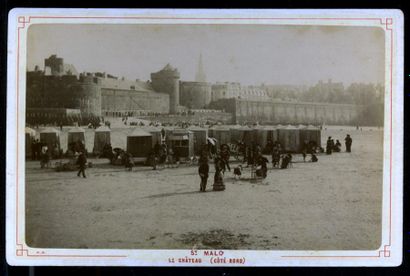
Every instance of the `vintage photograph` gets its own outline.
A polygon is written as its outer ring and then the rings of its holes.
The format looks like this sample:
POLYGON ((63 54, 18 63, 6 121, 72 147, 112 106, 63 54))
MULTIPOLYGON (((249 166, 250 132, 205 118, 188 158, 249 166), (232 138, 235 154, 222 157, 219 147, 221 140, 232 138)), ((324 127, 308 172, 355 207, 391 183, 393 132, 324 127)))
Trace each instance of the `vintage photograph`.
POLYGON ((375 250, 382 246, 382 218, 385 88, 386 65, 385 30, 379 27, 319 25, 215 24, 32 24, 27 31, 25 103, 25 242, 32 248, 93 249, 193 249, 254 250, 375 250))

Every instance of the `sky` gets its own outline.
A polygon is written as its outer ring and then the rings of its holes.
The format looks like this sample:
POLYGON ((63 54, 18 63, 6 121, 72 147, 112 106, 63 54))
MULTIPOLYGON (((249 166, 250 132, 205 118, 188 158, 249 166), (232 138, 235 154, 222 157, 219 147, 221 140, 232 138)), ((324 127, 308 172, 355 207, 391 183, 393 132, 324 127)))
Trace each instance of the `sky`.
POLYGON ((53 54, 63 58, 65 63, 73 64, 78 72, 104 72, 131 80, 135 79, 150 80, 150 73, 159 71, 168 63, 177 68, 181 75, 181 80, 190 81, 194 80, 198 65, 199 55, 202 54, 204 68, 209 82, 239 82, 245 85, 262 83, 269 84, 312 85, 320 80, 342 82, 346 85, 354 82, 373 83, 384 83, 384 29, 375 27, 264 25, 184 25, 178 24, 157 25, 141 24, 137 25, 101 24, 39 24, 30 26, 27 43, 27 69, 32 71, 37 64, 44 70, 44 59, 53 54))

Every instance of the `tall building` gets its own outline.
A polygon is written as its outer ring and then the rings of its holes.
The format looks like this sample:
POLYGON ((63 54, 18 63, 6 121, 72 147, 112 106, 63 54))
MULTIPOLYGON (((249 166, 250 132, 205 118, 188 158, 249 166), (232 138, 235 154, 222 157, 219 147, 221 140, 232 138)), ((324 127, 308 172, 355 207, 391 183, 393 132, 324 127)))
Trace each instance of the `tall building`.
POLYGON ((45 59, 44 66, 44 70, 46 75, 58 76, 69 75, 78 75, 78 74, 74 66, 70 64, 64 63, 64 59, 60 58, 55 55, 51 55, 50 57, 45 59))
POLYGON ((114 117, 125 116, 133 116, 151 113, 169 113, 171 93, 165 89, 161 92, 154 89, 151 83, 138 80, 129 80, 121 79, 105 73, 97 72, 93 73, 87 72, 82 73, 77 76, 74 66, 65 63, 62 58, 53 55, 45 60, 45 70, 41 71, 37 66, 34 71, 28 71, 26 77, 26 122, 31 123, 54 123, 63 122, 67 123, 84 119, 102 116, 114 117))
POLYGON ((202 55, 201 53, 199 57, 198 68, 195 77, 195 81, 198 82, 206 82, 206 75, 203 66, 202 55))
POLYGON ((179 86, 180 74, 176 68, 174 68, 168 63, 163 69, 155 73, 151 73, 152 86, 154 90, 164 93, 169 94, 170 105, 169 110, 172 115, 178 112, 179 102, 179 86))

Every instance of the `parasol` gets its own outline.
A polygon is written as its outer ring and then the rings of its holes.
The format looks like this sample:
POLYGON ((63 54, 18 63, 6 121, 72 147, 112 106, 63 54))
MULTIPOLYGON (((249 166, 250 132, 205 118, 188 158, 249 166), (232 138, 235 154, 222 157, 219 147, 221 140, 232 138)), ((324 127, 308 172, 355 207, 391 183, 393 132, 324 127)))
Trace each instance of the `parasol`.
POLYGON ((214 147, 216 145, 217 141, 215 138, 209 137, 207 138, 207 142, 213 145, 214 147))

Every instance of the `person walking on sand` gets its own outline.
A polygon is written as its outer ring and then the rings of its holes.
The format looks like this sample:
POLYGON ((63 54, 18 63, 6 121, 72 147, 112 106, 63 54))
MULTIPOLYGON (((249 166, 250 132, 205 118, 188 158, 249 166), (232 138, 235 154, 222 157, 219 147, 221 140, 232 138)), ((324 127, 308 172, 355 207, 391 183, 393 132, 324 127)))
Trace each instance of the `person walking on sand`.
POLYGON ((199 165, 198 172, 201 179, 200 188, 200 192, 205 192, 206 190, 207 182, 209 174, 209 166, 207 156, 203 155, 200 159, 199 161, 199 165))
POLYGON ((348 133, 345 139, 345 142, 346 152, 351 152, 352 139, 348 133))
POLYGON ((81 172, 83 177, 83 178, 87 178, 86 177, 85 173, 87 160, 85 155, 84 152, 81 151, 79 155, 77 161, 78 166, 79 164, 79 170, 77 174, 78 177, 80 177, 81 172))

